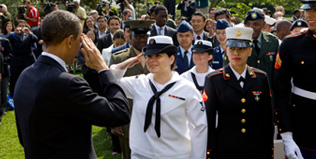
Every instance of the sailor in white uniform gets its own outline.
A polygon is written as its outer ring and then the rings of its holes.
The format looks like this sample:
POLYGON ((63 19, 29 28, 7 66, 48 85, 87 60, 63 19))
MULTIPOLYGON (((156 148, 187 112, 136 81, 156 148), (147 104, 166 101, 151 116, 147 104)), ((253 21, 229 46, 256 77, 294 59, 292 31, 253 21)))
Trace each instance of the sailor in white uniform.
POLYGON ((142 75, 122 78, 125 70, 129 67, 131 67, 140 62, 141 54, 136 57, 131 58, 119 64, 110 66, 128 97, 133 99, 133 113, 130 125, 130 147, 132 151, 132 159, 204 159, 206 154, 207 134, 207 125, 205 109, 201 95, 192 83, 179 76, 178 73, 172 71, 174 66, 177 49, 173 44, 172 39, 166 36, 156 36, 148 38, 147 45, 142 51, 146 57, 146 64, 151 73, 147 75, 142 75))
POLYGON ((209 73, 213 71, 214 71, 209 65, 213 57, 213 52, 212 43, 208 41, 204 40, 197 40, 194 45, 192 50, 193 54, 193 62, 195 66, 189 70, 181 74, 182 77, 194 83, 195 87, 202 93, 204 86, 205 76, 209 73))

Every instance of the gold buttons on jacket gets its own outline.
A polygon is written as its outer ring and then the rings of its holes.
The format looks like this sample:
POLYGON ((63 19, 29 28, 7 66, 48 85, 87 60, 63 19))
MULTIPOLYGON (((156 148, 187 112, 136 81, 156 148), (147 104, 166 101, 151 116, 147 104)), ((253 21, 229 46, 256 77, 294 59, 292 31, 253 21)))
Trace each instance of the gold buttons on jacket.
POLYGON ((301 61, 302 66, 305 62, 303 61, 301 61))
POLYGON ((247 121, 245 119, 241 119, 241 122, 244 123, 247 121))
POLYGON ((257 60, 258 65, 260 62, 260 60, 257 60))
POLYGON ((207 155, 210 155, 210 152, 207 152, 207 155))
POLYGON ((294 107, 297 105, 293 104, 293 108, 294 107))
POLYGON ((244 113, 246 112, 246 109, 242 109, 241 112, 244 113))
POLYGON ((226 77, 228 77, 229 79, 230 76, 227 72, 226 77))
POLYGON ((245 97, 244 99, 243 97, 241 100, 242 103, 245 103, 246 101, 245 97))
POLYGON ((241 130, 242 133, 245 133, 246 131, 245 127, 244 129, 243 127, 241 130))
POLYGON ((282 129, 279 129, 279 132, 282 132, 282 129))
POLYGON ((278 115, 278 112, 275 112, 275 115, 278 115))

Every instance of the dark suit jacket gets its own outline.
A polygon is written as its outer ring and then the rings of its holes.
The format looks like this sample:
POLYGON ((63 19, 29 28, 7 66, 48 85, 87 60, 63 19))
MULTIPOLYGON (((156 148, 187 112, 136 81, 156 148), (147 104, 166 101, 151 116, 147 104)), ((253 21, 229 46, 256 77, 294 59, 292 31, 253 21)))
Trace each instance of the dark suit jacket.
POLYGON ((274 130, 272 114, 273 114, 269 86, 266 74, 260 70, 247 67, 246 77, 244 83, 244 88, 241 87, 232 70, 229 66, 225 66, 224 68, 213 72, 206 76, 203 97, 207 114, 208 126, 208 149, 211 153, 211 159, 230 159, 234 158, 251 159, 272 159, 273 151, 273 134, 274 130), (216 127, 216 114, 218 111, 218 127, 216 127))
POLYGON ((214 48, 220 45, 220 44, 215 35, 214 33, 214 35, 210 37, 210 41, 212 42, 213 49, 214 48))
POLYGON ((96 155, 93 147, 91 133, 92 129, 92 125, 105 126, 119 126, 129 123, 130 117, 127 100, 123 91, 117 83, 112 73, 108 70, 103 71, 99 75, 101 86, 103 89, 103 98, 92 91, 88 83, 80 77, 67 73, 56 61, 49 57, 41 55, 34 64, 23 71, 16 84, 14 100, 16 109, 16 123, 20 142, 24 149, 26 159, 67 159, 71 158, 82 159, 95 159, 96 155))
POLYGON ((178 10, 181 10, 181 16, 187 17, 188 19, 188 21, 190 21, 193 13, 195 12, 195 2, 190 0, 189 0, 186 12, 185 9, 186 6, 185 3, 180 2, 177 7, 178 10))
POLYGON ((38 41, 36 42, 37 48, 35 52, 34 52, 36 57, 38 57, 43 51, 42 46, 43 48, 42 44, 39 44, 39 41, 42 40, 41 27, 38 27, 33 30, 34 36, 35 34, 38 38, 38 41))
POLYGON ((102 54, 102 49, 107 48, 113 44, 112 39, 110 33, 107 34, 103 37, 98 39, 97 44, 98 51, 99 50, 102 54))
MULTIPOLYGON (((178 32, 174 29, 170 27, 165 25, 165 34, 163 35, 171 37, 173 40, 174 45, 177 46, 178 46, 177 37, 176 38, 177 33, 178 32)), ((156 36, 158 35, 157 30, 154 24, 151 28, 150 33, 151 35, 149 36, 156 36)))
POLYGON ((0 48, 2 52, 3 56, 3 70, 2 77, 10 77, 11 73, 10 75, 10 70, 9 63, 13 57, 13 52, 12 47, 8 39, 7 39, 0 37, 0 48))
POLYGON ((178 52, 176 56, 176 66, 177 66, 175 70, 180 74, 181 74, 186 71, 192 68, 194 65, 192 55, 191 57, 190 66, 186 67, 188 66, 185 66, 184 59, 182 56, 181 50, 179 45, 178 47, 178 52))

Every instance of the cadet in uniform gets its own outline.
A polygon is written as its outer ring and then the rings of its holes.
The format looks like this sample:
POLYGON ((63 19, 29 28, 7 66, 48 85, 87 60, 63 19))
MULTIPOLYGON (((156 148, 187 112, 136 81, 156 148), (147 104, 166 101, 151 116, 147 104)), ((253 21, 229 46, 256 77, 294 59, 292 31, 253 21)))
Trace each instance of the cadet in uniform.
MULTIPOLYGON (((245 26, 251 28, 255 31, 254 32, 252 36, 253 43, 252 44, 252 53, 247 62, 248 65, 262 70, 266 72, 268 76, 269 82, 272 82, 274 70, 274 64, 276 55, 278 51, 279 45, 278 38, 272 34, 271 33, 263 32, 262 29, 264 27, 265 21, 264 22, 265 17, 263 12, 261 10, 257 9, 251 9, 246 15, 244 21, 245 26)), ((223 65, 224 66, 229 62, 226 56, 224 58, 225 61, 223 65)))
POLYGON ((204 86, 205 76, 212 71, 215 71, 209 66, 211 59, 212 61, 213 53, 212 43, 208 41, 204 40, 197 40, 194 45, 192 49, 193 54, 192 58, 195 65, 194 67, 189 70, 181 74, 181 77, 183 77, 194 83, 196 88, 202 93, 204 86))
POLYGON ((303 0, 304 5, 300 8, 305 10, 305 18, 308 25, 309 29, 300 33, 287 36, 283 41, 280 47, 280 51, 277 56, 275 64, 275 82, 276 112, 275 111, 278 127, 284 144, 286 156, 291 159, 316 159, 316 128, 314 124, 316 120, 315 114, 316 110, 316 60, 316 26, 315 22, 316 18, 316 0, 303 0))
POLYGON ((263 71, 250 67, 246 64, 248 58, 251 54, 252 49, 250 43, 253 29, 244 27, 230 27, 226 28, 227 42, 227 53, 230 63, 222 69, 212 72, 206 77, 205 82, 204 91, 202 97, 205 102, 208 124, 208 156, 212 159, 230 159, 234 158, 243 159, 273 159, 273 134, 274 128, 273 126, 271 98, 267 76, 263 71), (218 112, 218 120, 215 118, 218 112))
POLYGON ((113 72, 119 70, 119 73, 114 73, 127 96, 133 98, 133 113, 130 125, 130 145, 132 152, 132 159, 150 159, 154 158, 173 159, 205 159, 207 136, 207 125, 204 104, 201 95, 192 83, 179 76, 177 72, 172 71, 175 61, 175 56, 177 49, 173 44, 171 37, 163 36, 155 36, 149 38, 146 47, 143 51, 146 57, 146 64, 151 73, 147 75, 142 75, 122 78, 125 70, 140 61, 141 55, 127 60, 117 65, 112 65, 113 72))
MULTIPOLYGON (((110 65, 119 63, 124 61, 132 57, 134 57, 140 54, 141 54, 141 52, 142 48, 146 46, 147 40, 150 34, 151 33, 149 33, 151 25, 156 21, 150 20, 129 20, 131 21, 126 21, 125 24, 129 26, 132 33, 131 34, 132 47, 122 50, 116 53, 115 53, 111 56, 110 65)), ((116 128, 112 128, 112 133, 119 136, 120 144, 122 152, 123 158, 124 159, 130 159, 131 157, 130 158, 131 151, 129 147, 129 124, 124 126, 116 128)), ((141 56, 141 62, 137 64, 133 67, 132 68, 128 68, 124 75, 124 77, 132 76, 142 74, 148 74, 149 72, 145 64, 145 58, 141 56)), ((129 99, 130 110, 132 110, 132 108, 133 100, 129 99)))

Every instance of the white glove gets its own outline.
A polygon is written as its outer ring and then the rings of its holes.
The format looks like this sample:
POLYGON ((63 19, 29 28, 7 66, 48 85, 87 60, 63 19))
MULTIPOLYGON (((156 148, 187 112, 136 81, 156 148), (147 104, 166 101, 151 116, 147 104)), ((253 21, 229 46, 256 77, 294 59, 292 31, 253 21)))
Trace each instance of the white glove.
POLYGON ((288 132, 280 134, 283 140, 284 148, 285 152, 285 156, 286 155, 288 159, 304 159, 301 153, 299 148, 293 139, 293 137, 292 132, 288 132))

